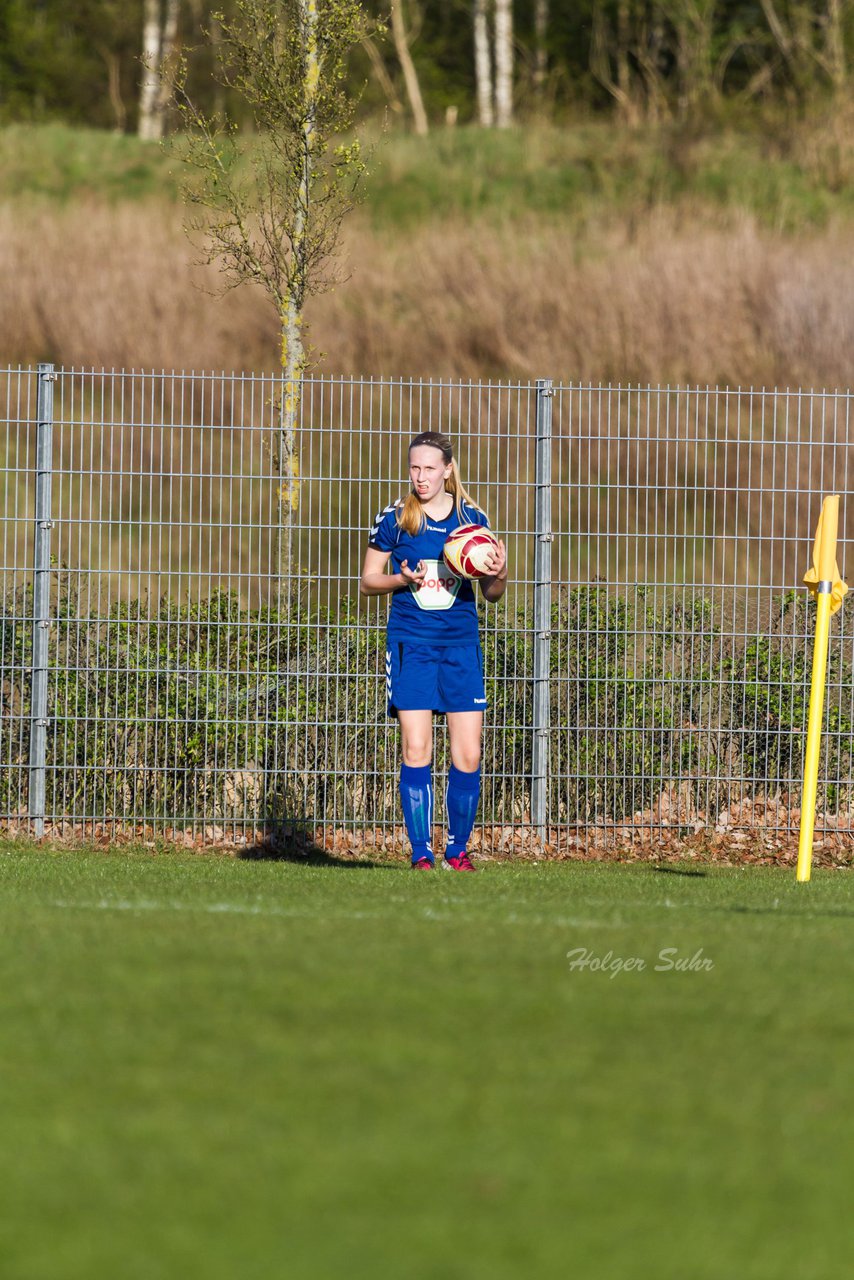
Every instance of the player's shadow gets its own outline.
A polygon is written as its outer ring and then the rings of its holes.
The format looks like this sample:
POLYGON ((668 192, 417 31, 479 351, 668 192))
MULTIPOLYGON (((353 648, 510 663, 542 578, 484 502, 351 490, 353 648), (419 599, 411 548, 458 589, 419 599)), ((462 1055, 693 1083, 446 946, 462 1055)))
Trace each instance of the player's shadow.
POLYGON ((657 865, 652 868, 654 873, 661 874, 675 875, 684 877, 699 878, 705 878, 708 872, 694 868, 684 868, 671 866, 657 865))
POLYGON ((368 859, 339 857, 330 853, 304 832, 290 826, 268 823, 262 840, 254 844, 244 846, 236 851, 240 860, 272 862, 284 862, 313 867, 341 867, 351 869, 375 869, 385 865, 368 859))

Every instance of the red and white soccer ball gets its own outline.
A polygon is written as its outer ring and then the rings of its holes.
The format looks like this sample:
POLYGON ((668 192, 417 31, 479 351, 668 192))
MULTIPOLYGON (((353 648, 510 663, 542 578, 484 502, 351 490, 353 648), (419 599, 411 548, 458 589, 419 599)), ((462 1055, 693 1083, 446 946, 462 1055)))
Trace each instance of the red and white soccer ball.
POLYGON ((456 529, 447 539, 443 548, 444 559, 449 568, 459 575, 471 581, 490 575, 486 563, 492 552, 497 549, 498 542, 494 535, 487 529, 475 524, 467 524, 456 529))

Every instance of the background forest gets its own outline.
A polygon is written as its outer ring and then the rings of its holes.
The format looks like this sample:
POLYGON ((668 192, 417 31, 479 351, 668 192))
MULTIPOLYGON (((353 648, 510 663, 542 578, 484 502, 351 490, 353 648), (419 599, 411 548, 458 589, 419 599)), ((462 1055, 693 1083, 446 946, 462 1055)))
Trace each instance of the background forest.
MULTIPOLYGON (((400 0, 395 9, 372 0, 365 6, 381 25, 353 52, 348 90, 359 99, 358 130, 372 144, 363 206, 345 223, 341 284, 308 303, 314 358, 328 372, 849 386, 854 358, 854 91, 854 6, 847 0, 400 0)), ((168 69, 177 50, 188 58, 188 89, 204 111, 228 110, 246 128, 240 105, 212 76, 221 17, 204 0, 0 0, 0 345, 4 362, 50 359, 69 365, 270 368, 276 365, 278 319, 260 290, 242 289, 220 296, 216 266, 201 266, 183 231, 176 175, 181 120, 168 104, 168 69)))

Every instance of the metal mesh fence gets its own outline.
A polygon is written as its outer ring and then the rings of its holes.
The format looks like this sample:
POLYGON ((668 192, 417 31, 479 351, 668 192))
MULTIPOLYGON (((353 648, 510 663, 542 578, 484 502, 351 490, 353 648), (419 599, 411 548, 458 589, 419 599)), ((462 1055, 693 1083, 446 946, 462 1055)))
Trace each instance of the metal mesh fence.
MULTIPOLYGON (((798 827, 814 609, 801 584, 823 495, 838 491, 844 510, 851 483, 851 395, 747 390, 567 387, 558 390, 553 455, 556 561, 553 577, 560 635, 552 634, 552 755, 550 809, 560 823, 723 833, 766 830, 790 832, 798 827)), ((833 625, 827 695, 819 824, 824 831, 849 827, 854 685, 844 609, 833 625)), ((840 522, 840 561, 846 532, 840 522)))
MULTIPOLYGON (((610 832, 792 830, 797 822, 810 663, 812 606, 801 584, 823 495, 841 493, 840 562, 844 564, 851 402, 849 394, 306 378, 298 434, 299 481, 290 520, 290 569, 280 590, 275 549, 282 508, 274 458, 283 388, 280 376, 58 370, 44 367, 0 372, 6 419, 0 640, 2 811, 8 823, 139 826, 240 837, 279 826, 365 835, 397 828, 397 727, 385 714, 383 655, 387 598, 359 599, 358 576, 373 514, 406 490, 406 446, 419 430, 440 429, 453 438, 464 481, 508 544, 512 584, 500 604, 482 609, 489 710, 485 734, 482 839, 503 844, 529 831, 559 843, 610 832)), ((817 832, 846 826, 851 802, 854 682, 843 608, 833 622, 817 832)), ((444 727, 436 721, 436 793, 441 797, 447 761, 444 727)))

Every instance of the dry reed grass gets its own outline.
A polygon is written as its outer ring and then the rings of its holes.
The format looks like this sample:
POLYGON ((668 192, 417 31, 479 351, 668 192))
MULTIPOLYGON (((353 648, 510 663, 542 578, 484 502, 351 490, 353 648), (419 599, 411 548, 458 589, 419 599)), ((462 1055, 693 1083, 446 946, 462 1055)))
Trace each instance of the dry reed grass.
MULTIPOLYGON (((344 255, 348 281, 310 304, 311 336, 326 372, 423 376, 502 377, 707 384, 848 387, 854 382, 854 229, 840 226, 796 238, 761 229, 747 216, 716 226, 700 215, 672 210, 651 211, 640 219, 588 230, 581 239, 546 221, 506 228, 453 224, 380 235, 358 220, 348 227, 344 255)), ((153 202, 116 206, 76 203, 61 209, 19 203, 0 209, 0 363, 51 361, 76 367, 272 369, 277 364, 277 319, 262 292, 245 286, 220 298, 202 291, 219 285, 215 270, 196 267, 175 206, 153 202)))

